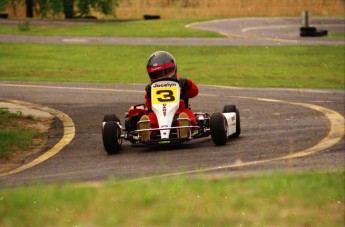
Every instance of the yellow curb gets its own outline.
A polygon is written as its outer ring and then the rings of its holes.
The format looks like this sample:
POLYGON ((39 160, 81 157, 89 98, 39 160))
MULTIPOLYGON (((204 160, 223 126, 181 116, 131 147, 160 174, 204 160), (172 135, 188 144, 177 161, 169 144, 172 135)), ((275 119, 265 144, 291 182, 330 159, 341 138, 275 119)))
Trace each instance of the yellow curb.
POLYGON ((49 150, 43 154, 32 161, 24 165, 5 173, 0 174, 0 177, 18 173, 33 167, 41 163, 55 155, 63 148, 70 143, 73 139, 75 135, 75 127, 72 119, 66 114, 48 107, 38 105, 22 101, 14 100, 4 100, 7 102, 16 104, 24 106, 30 108, 36 109, 47 112, 60 119, 63 124, 63 136, 60 141, 49 150))

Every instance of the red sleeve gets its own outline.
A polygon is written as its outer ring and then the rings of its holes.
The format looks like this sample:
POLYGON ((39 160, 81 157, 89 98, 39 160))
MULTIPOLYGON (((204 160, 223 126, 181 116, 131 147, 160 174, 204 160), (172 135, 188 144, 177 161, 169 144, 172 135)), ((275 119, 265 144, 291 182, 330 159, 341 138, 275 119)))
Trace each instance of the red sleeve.
POLYGON ((192 80, 187 79, 188 86, 188 90, 186 91, 185 96, 187 98, 192 98, 198 95, 199 91, 199 90, 196 84, 191 81, 192 80))

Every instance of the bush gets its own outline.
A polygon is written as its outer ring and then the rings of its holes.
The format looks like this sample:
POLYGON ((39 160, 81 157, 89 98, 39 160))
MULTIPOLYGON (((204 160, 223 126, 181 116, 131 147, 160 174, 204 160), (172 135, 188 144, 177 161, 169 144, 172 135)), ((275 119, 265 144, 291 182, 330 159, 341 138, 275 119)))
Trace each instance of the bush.
POLYGON ((21 31, 29 31, 31 27, 31 24, 30 20, 25 20, 24 22, 17 25, 20 32, 21 31))

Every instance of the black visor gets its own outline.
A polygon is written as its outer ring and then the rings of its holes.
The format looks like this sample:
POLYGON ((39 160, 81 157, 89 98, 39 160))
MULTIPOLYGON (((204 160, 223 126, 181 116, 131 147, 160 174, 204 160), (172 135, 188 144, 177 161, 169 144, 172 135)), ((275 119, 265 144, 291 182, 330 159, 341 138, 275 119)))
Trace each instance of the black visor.
POLYGON ((166 76, 170 74, 174 69, 173 66, 172 68, 168 68, 163 70, 161 70, 154 72, 149 73, 149 75, 151 79, 158 79, 166 76))

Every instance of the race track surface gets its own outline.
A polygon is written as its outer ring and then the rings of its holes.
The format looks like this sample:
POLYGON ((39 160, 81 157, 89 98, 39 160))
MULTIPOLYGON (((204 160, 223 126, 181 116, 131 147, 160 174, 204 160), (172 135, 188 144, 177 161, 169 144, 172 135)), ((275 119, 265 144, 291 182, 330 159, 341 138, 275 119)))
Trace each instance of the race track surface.
MULTIPOLYGON (((0 185, 12 185, 36 182, 75 181, 98 181, 113 177, 124 179, 147 177, 167 174, 171 175, 188 173, 197 174, 223 175, 252 174, 275 171, 329 170, 343 168, 344 164, 344 91, 277 89, 247 89, 226 87, 200 86, 200 95, 190 101, 193 111, 220 112, 225 104, 236 104, 241 112, 242 135, 237 139, 232 139, 224 146, 215 146, 210 138, 198 139, 182 145, 163 149, 131 144, 125 141, 122 151, 116 155, 108 155, 103 148, 101 136, 101 123, 104 114, 113 113, 119 116, 123 123, 125 113, 131 105, 143 102, 145 84, 126 85, 122 84, 80 84, 58 83, 10 83, 2 82, 0 92, 2 99, 20 100, 45 106, 61 111, 69 116, 73 120, 75 127, 75 138, 56 155, 33 167, 21 172, 0 178, 0 185), (303 154, 295 158, 293 154, 303 154)), ((50 133, 50 141, 49 146, 53 146, 61 137, 63 131, 61 122, 56 122, 50 133)))
MULTIPOLYGON (((25 184, 35 182, 75 181, 82 182, 99 181, 112 177, 126 180, 157 176, 161 177, 183 174, 206 174, 212 176, 253 174, 276 171, 332 170, 344 168, 344 91, 326 90, 284 89, 250 89, 199 85, 201 95, 191 100, 192 110, 212 113, 221 111, 224 105, 233 104, 237 105, 241 114, 242 135, 237 139, 231 139, 226 146, 215 146, 210 138, 195 140, 179 146, 169 147, 163 149, 131 144, 125 141, 122 152, 116 155, 108 155, 103 148, 101 134, 101 123, 104 114, 115 113, 124 123, 124 114, 130 106, 144 101, 144 84, 92 84, 0 82, 0 101, 17 100, 40 105, 61 112, 73 121, 73 130, 64 128, 61 120, 56 119, 49 133, 48 147, 35 157, 30 157, 25 163, 31 167, 7 176, 0 176, 0 186, 25 184), (58 144, 64 134, 64 129, 72 140, 65 143, 63 148, 50 158, 36 165, 31 165, 33 161, 58 144)), ((300 20, 295 18, 249 18, 247 19, 228 19, 188 25, 194 28, 219 31, 229 38, 206 39, 190 38, 167 38, 73 37, 52 37, 0 35, 0 43, 24 43, 99 44, 164 45, 344 45, 344 40, 325 37, 313 38, 299 38, 300 20)), ((344 32, 344 23, 343 19, 319 19, 311 22, 318 28, 336 32, 340 30, 344 32)), ((0 26, 5 23, 0 19, 0 26)))

